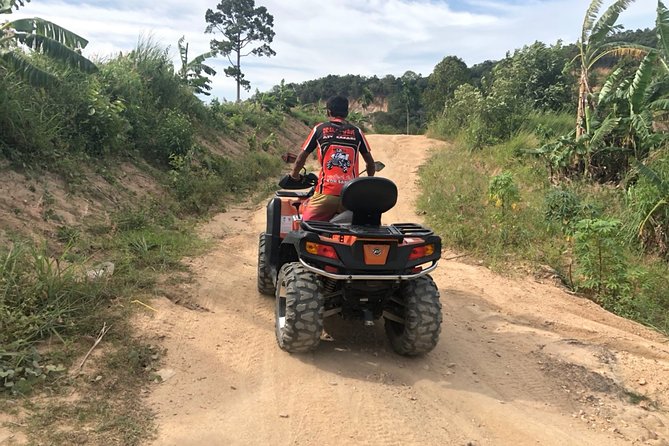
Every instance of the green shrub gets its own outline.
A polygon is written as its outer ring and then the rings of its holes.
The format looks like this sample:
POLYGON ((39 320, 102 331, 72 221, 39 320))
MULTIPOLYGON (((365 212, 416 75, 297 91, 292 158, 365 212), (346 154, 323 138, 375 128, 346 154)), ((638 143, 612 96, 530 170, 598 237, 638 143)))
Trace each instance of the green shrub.
POLYGON ((556 222, 560 224, 564 232, 570 233, 575 219, 581 212, 582 208, 581 201, 578 195, 571 190, 560 188, 551 188, 549 192, 546 194, 544 203, 545 211, 544 215, 549 222, 556 222))
POLYGON ((279 158, 271 154, 257 151, 245 153, 242 157, 230 158, 213 155, 206 155, 197 150, 192 150, 185 155, 173 155, 170 160, 172 169, 171 173, 172 189, 181 206, 181 212, 198 215, 203 215, 209 212, 222 209, 223 202, 232 193, 243 193, 249 191, 261 181, 267 178, 278 174, 281 167, 281 162, 279 158))
POLYGON ((173 110, 168 109, 164 113, 159 121, 155 132, 156 138, 156 153, 167 162, 171 154, 182 155, 187 153, 191 148, 194 142, 194 130, 189 120, 183 113, 173 110))
POLYGON ((629 240, 639 241, 648 252, 655 252, 664 257, 669 258, 669 151, 665 149, 664 156, 658 156, 658 159, 650 161, 647 166, 638 164, 639 175, 638 180, 628 188, 626 200, 627 202, 625 231, 629 240))
POLYGON ((506 210, 510 209, 513 205, 517 205, 520 201, 520 193, 511 173, 509 172, 503 172, 491 178, 488 188, 489 201, 494 203, 496 207, 506 210))
POLYGON ((574 238, 574 254, 576 258, 577 272, 578 279, 576 283, 578 289, 592 291, 606 298, 614 298, 626 293, 626 260, 619 236, 621 221, 611 219, 585 219, 576 223, 574 238))

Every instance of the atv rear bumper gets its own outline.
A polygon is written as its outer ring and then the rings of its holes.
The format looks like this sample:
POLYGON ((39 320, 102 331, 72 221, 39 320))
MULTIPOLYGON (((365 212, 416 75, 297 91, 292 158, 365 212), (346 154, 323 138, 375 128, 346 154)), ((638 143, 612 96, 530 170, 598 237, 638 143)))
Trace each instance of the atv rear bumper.
POLYGON ((412 280, 428 274, 437 268, 438 261, 433 261, 431 265, 417 273, 409 274, 374 274, 364 275, 340 274, 329 272, 306 263, 302 258, 300 261, 304 267, 312 272, 331 279, 348 281, 359 280, 399 281, 412 280))

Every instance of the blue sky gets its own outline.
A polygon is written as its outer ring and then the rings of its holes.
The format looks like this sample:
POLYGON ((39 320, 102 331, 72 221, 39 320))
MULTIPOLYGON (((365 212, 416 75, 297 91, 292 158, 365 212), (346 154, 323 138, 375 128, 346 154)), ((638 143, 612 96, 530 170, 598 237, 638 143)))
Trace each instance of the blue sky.
MULTIPOLYGON (((538 40, 553 44, 559 39, 571 43, 577 38, 589 0, 256 0, 256 5, 263 5, 274 15, 276 36, 272 45, 277 55, 271 58, 248 57, 242 60, 242 69, 252 84, 252 90, 266 91, 284 79, 288 82, 299 82, 332 74, 399 75, 408 70, 427 75, 444 56, 457 55, 470 65, 489 59, 500 59, 507 52, 538 40)), ((208 51, 211 35, 204 34, 206 9, 215 7, 219 0, 161 0, 33 0, 12 17, 42 17, 78 33, 90 41, 85 53, 88 57, 106 58, 132 49, 140 36, 152 35, 155 41, 171 48, 171 54, 176 58, 176 43, 185 34, 193 55, 208 51)), ((621 17, 620 23, 628 29, 654 27, 656 0, 637 0, 621 17)), ((235 82, 223 75, 224 58, 210 62, 220 71, 213 81, 214 94, 222 99, 235 100, 235 82)), ((605 7, 613 2, 605 0, 605 7)))

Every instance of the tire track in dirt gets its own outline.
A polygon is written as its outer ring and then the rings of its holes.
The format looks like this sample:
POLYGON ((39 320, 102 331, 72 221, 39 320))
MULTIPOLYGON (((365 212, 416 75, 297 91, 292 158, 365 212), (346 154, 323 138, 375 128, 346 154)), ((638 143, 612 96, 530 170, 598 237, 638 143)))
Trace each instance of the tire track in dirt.
MULTIPOLYGON (((444 315, 442 337, 435 350, 422 358, 403 358, 391 352, 381 322, 371 328, 335 319, 326 321, 326 329, 336 340, 322 343, 317 352, 294 356, 279 350, 274 337, 274 299, 258 295, 255 280, 257 234, 264 229, 264 205, 249 209, 237 208, 217 216, 201 229, 214 239, 215 250, 190 261, 197 280, 182 291, 211 312, 194 312, 160 298, 153 302, 157 311, 137 318, 147 336, 157 338, 168 350, 164 365, 177 373, 154 389, 148 400, 157 413, 158 434, 155 445, 394 445, 537 445, 620 445, 633 443, 665 446, 669 433, 669 420, 665 412, 669 391, 669 355, 666 339, 647 329, 611 315, 590 302, 529 278, 503 278, 479 266, 444 260, 433 276, 440 289, 444 315), (610 383, 649 399, 635 405, 623 401, 616 391, 597 391, 599 383, 610 383)), ((396 182, 400 190, 398 205, 383 217, 384 222, 421 221, 414 208, 416 169, 427 158, 429 149, 444 144, 420 136, 369 136, 375 157, 388 165, 381 174, 396 182)))

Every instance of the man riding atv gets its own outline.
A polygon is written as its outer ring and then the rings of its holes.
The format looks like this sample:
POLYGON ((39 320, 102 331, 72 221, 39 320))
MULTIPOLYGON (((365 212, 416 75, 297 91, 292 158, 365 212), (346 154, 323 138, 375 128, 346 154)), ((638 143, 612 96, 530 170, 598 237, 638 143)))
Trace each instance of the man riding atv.
POLYGON ((365 159, 368 176, 374 176, 375 170, 374 160, 371 153, 370 148, 361 130, 344 119, 348 116, 348 99, 342 96, 334 96, 328 100, 326 107, 327 111, 328 121, 315 126, 306 140, 296 160, 291 176, 296 181, 300 181, 300 172, 306 162, 308 157, 314 150, 318 149, 318 158, 321 165, 321 169, 315 191, 303 209, 302 220, 329 221, 334 215, 343 211, 340 194, 345 184, 358 176, 358 159, 360 154, 365 159))

